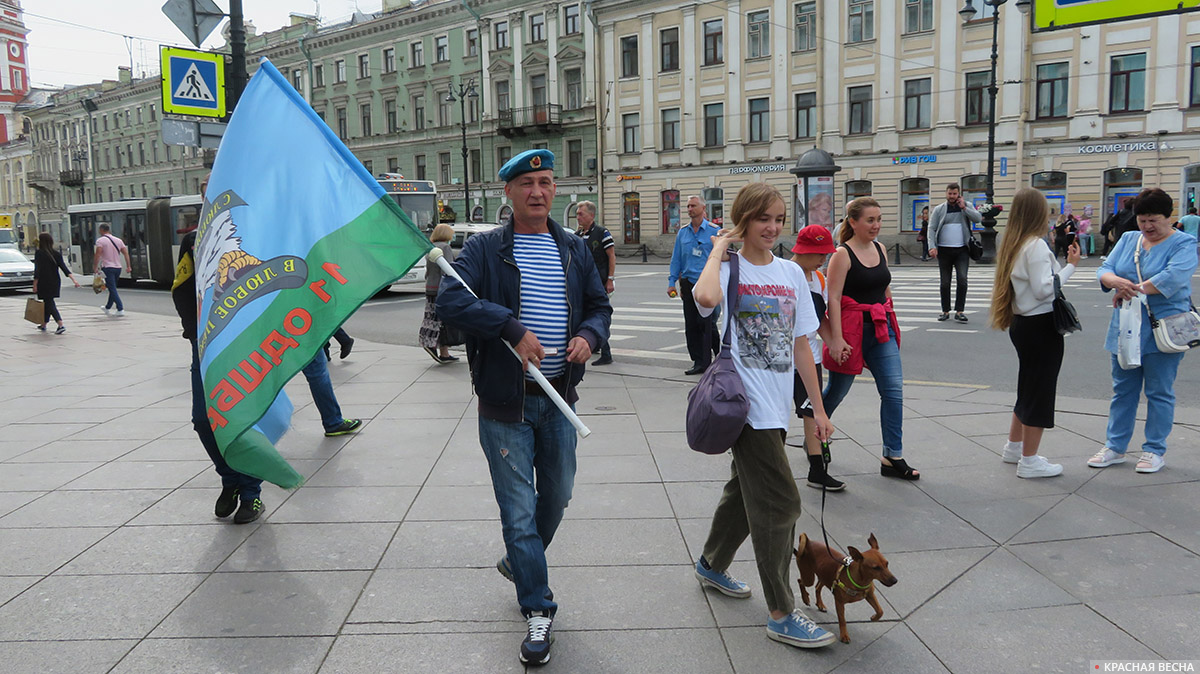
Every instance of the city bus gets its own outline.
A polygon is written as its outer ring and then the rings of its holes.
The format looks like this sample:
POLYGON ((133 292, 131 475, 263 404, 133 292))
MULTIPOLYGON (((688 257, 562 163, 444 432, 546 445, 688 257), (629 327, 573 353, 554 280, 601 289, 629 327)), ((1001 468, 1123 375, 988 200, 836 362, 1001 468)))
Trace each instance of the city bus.
MULTIPOLYGON (((383 189, 400 207, 419 229, 428 237, 438 222, 439 214, 436 189, 433 181, 421 180, 406 180, 402 174, 384 173, 376 176, 383 189)), ((421 258, 406 274, 395 282, 393 286, 404 284, 423 283, 425 276, 425 259, 421 258)))
POLYGON ((70 241, 69 253, 72 265, 82 273, 92 273, 95 265, 94 254, 98 226, 103 223, 110 226, 112 234, 123 240, 129 250, 131 272, 122 271, 122 278, 153 281, 167 286, 173 279, 180 241, 185 234, 196 228, 203 200, 199 195, 189 195, 81 204, 68 206, 70 241))

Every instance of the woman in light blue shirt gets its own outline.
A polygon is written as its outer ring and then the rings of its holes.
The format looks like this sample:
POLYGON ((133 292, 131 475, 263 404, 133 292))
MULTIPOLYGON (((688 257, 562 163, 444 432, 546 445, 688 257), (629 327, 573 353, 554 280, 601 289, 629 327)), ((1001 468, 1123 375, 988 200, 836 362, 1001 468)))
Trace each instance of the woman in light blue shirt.
MULTIPOLYGON (((1139 229, 1124 234, 1096 274, 1104 291, 1115 290, 1114 305, 1142 294, 1156 316, 1164 317, 1190 310, 1191 278, 1197 267, 1196 238, 1172 228, 1170 219, 1173 209, 1172 198, 1159 188, 1148 188, 1139 193, 1133 206, 1139 229), (1135 255, 1140 246, 1141 283, 1135 255)), ((1184 353, 1163 353, 1157 348, 1146 307, 1142 305, 1141 366, 1127 370, 1121 368, 1116 357, 1119 328, 1119 309, 1114 309, 1104 346, 1112 355, 1113 392, 1104 447, 1088 460, 1088 465, 1097 468, 1123 463, 1132 434, 1140 395, 1144 382, 1147 410, 1143 451, 1135 469, 1141 473, 1157 473, 1165 464, 1166 442, 1173 424, 1175 402, 1174 381, 1184 353)))

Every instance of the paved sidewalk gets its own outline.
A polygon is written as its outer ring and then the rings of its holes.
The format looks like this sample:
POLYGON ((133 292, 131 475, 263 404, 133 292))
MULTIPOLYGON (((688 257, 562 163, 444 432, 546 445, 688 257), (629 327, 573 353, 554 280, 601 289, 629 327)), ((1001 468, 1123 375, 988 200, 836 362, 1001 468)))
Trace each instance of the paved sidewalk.
MULTIPOLYGON (((298 410, 281 450, 309 480, 292 494, 267 485, 263 520, 239 527, 211 515, 220 482, 191 429, 187 347, 174 320, 136 313, 109 319, 93 307, 65 303, 66 335, 42 334, 21 320, 25 296, 0 296, 0 658, 5 672, 445 672, 484 673, 522 671, 516 655, 524 630, 512 587, 492 568, 503 549, 497 510, 476 436, 476 415, 464 364, 436 367, 420 349, 357 342, 351 357, 330 367, 345 416, 368 419, 360 435, 326 440, 302 376, 288 387, 298 410)), ((1047 433, 1043 453, 1066 464, 1064 477, 1023 481, 1000 458, 1012 394, 965 387, 907 386, 906 457, 925 474, 916 484, 878 476, 877 398, 870 383, 860 382, 838 413, 832 473, 848 482, 847 492, 830 495, 825 520, 834 544, 862 546, 873 531, 900 582, 879 590, 886 615, 874 624, 864 602, 847 607, 852 642, 804 652, 767 640, 760 585, 748 542, 731 570, 756 592, 748 601, 701 591, 690 570, 728 470, 728 460, 688 451, 682 431, 685 394, 693 381, 678 373, 619 364, 587 375, 579 409, 594 435, 580 442, 576 494, 549 554, 552 586, 561 603, 554 656, 545 673, 914 672, 1085 671, 1090 660, 1197 659, 1200 649, 1194 626, 1200 602, 1200 408, 1179 408, 1166 470, 1154 475, 1135 475, 1132 464, 1094 471, 1083 464, 1103 438, 1106 403, 1060 397, 1059 427, 1047 433)), ((819 537, 819 491, 801 487, 805 510, 798 528, 819 537)), ((808 463, 793 449, 792 468, 803 477, 808 463)), ((835 630, 835 615, 810 613, 835 630)))

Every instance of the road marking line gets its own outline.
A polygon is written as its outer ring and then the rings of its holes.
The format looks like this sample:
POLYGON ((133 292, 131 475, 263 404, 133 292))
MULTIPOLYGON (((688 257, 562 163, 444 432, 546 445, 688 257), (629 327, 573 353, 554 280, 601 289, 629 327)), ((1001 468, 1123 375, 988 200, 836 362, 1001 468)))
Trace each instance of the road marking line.
POLYGON ((969 334, 974 333, 978 333, 978 330, 968 329, 948 329, 934 328, 930 328, 925 331, 930 332, 953 333, 969 334))
POLYGON ((614 331, 618 330, 623 331, 638 331, 636 330, 651 332, 674 332, 677 328, 662 326, 652 326, 630 325, 623 324, 619 325, 613 324, 610 329, 614 331))

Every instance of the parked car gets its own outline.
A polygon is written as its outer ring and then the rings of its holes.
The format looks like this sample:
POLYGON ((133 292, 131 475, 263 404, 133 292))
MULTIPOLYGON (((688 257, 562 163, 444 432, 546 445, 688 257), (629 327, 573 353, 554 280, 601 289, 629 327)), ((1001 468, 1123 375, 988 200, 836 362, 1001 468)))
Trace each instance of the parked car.
MULTIPOLYGON (((461 250, 466 240, 476 234, 491 230, 500 226, 498 223, 452 223, 451 227, 454 232, 454 237, 451 241, 451 248, 455 250, 461 250)), ((425 278, 426 260, 423 256, 403 277, 392 284, 391 289, 401 289, 407 287, 411 288, 411 284, 423 284, 425 278)))
POLYGON ((21 289, 32 289, 34 278, 34 264, 23 254, 18 249, 7 247, 0 247, 0 289, 8 290, 21 289))

